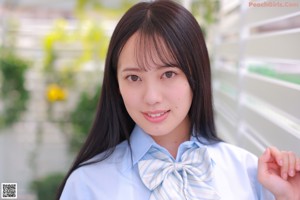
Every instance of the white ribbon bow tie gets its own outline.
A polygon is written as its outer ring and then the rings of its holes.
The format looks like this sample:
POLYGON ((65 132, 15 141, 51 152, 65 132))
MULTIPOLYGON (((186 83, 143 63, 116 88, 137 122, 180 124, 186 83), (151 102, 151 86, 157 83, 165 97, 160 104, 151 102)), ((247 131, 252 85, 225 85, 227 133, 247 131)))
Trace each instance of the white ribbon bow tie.
POLYGON ((147 159, 139 161, 138 166, 141 179, 147 188, 152 191, 150 198, 150 200, 215 200, 220 199, 219 195, 214 190, 208 183, 212 178, 212 165, 206 148, 201 148, 195 147, 185 151, 181 158, 181 162, 175 162, 168 156, 166 154, 155 148, 151 148, 148 153, 151 155, 152 159, 147 159))

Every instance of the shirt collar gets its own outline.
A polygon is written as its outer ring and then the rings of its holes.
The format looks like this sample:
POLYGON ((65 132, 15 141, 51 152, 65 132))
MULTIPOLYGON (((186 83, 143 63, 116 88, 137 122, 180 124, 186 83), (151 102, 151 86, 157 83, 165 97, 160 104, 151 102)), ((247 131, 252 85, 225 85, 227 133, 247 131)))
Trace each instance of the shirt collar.
MULTIPOLYGON (((154 146, 161 149, 167 153, 168 153, 165 149, 156 143, 151 136, 144 132, 142 128, 141 128, 137 125, 135 125, 130 138, 130 142, 132 153, 132 166, 134 166, 137 162, 141 160, 151 147, 152 146, 154 146)), ((207 140, 204 138, 200 138, 201 142, 198 141, 196 137, 192 136, 191 135, 190 141, 187 141, 183 143, 179 146, 178 152, 177 159, 180 158, 183 153, 189 148, 196 145, 196 146, 201 147, 207 146, 205 141, 207 140)))
POLYGON ((152 137, 146 133, 137 125, 136 124, 131 134, 130 141, 131 148, 132 152, 132 164, 135 165, 148 151, 151 147, 151 146, 156 144, 152 137))

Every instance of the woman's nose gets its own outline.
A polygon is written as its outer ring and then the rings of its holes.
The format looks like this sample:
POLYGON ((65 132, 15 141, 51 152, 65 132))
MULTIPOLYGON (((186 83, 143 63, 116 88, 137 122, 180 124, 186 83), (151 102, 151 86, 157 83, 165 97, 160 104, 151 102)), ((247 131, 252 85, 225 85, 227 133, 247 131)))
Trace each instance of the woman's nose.
POLYGON ((161 102, 162 98, 161 89, 162 89, 157 83, 153 82, 146 84, 146 85, 144 89, 144 99, 145 103, 150 104, 148 105, 153 105, 158 103, 161 102))

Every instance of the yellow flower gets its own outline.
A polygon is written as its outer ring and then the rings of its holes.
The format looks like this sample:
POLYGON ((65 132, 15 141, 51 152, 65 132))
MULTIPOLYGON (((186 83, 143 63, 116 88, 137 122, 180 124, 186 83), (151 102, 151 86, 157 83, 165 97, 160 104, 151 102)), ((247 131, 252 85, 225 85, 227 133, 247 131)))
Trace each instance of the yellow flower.
POLYGON ((56 84, 50 84, 47 88, 47 100, 51 102, 60 101, 66 100, 67 96, 67 93, 65 89, 56 84))

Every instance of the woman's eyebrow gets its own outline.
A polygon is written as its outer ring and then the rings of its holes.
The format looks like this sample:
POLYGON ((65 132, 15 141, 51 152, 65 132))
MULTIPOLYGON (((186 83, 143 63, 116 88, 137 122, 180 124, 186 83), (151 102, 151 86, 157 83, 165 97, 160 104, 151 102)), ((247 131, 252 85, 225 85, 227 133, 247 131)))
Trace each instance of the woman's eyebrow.
POLYGON ((128 72, 129 71, 130 72, 135 71, 133 72, 138 72, 142 70, 141 68, 135 67, 126 67, 120 71, 123 72, 128 72))
MULTIPOLYGON (((134 72, 149 71, 143 68, 137 67, 126 67, 120 71, 123 73, 124 72, 134 72)), ((164 65, 160 65, 155 68, 155 70, 159 70, 172 67, 176 67, 176 65, 174 64, 162 64, 164 65)))

